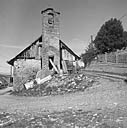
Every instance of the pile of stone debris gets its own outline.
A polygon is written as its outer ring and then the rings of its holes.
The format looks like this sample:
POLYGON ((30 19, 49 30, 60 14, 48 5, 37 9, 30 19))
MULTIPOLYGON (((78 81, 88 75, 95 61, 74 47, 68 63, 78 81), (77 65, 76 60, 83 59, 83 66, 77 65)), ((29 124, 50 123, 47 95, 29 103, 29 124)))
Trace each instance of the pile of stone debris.
POLYGON ((22 127, 23 128, 27 127, 28 128, 36 128, 34 127, 43 128, 125 128, 126 126, 125 121, 126 123, 127 117, 127 116, 121 116, 123 115, 116 116, 116 113, 112 111, 110 112, 105 112, 101 111, 101 110, 97 112, 91 111, 87 111, 87 112, 80 109, 79 110, 75 110, 69 109, 71 110, 65 110, 61 112, 56 112, 44 114, 38 113, 37 115, 27 114, 20 115, 15 113, 14 114, 6 113, 0 113, 0 127, 4 127, 9 128, 11 127, 16 128, 22 127))
POLYGON ((13 94, 23 96, 39 96, 54 95, 63 94, 73 92, 79 91, 83 91, 87 88, 92 86, 95 81, 95 78, 91 76, 87 76, 83 74, 79 73, 78 74, 64 75, 61 76, 57 74, 55 75, 53 75, 51 79, 41 84, 39 84, 35 81, 33 81, 33 85, 32 88, 26 89, 24 88, 22 91, 18 92, 13 92, 13 94))

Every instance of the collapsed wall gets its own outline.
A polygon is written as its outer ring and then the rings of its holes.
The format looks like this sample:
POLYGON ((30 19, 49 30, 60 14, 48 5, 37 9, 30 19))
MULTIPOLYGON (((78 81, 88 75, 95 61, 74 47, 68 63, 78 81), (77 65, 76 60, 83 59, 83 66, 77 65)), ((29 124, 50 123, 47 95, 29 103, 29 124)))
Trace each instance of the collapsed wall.
POLYGON ((20 59, 14 62, 14 69, 13 73, 14 71, 13 76, 14 74, 13 79, 13 87, 15 91, 20 91, 24 88, 24 84, 28 81, 29 81, 35 78, 37 73, 41 68, 41 62, 42 61, 33 59, 29 60, 28 59, 26 60, 20 59))

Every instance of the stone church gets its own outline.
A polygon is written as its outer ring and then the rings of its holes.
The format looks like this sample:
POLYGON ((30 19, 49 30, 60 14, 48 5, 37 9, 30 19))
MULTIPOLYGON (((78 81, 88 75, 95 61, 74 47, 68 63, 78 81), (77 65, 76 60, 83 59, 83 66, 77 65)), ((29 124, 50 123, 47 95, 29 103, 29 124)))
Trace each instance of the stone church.
POLYGON ((67 61, 72 62, 81 58, 73 52, 64 42, 60 40, 60 13, 56 11, 52 8, 47 8, 41 12, 42 18, 42 32, 39 38, 37 39, 13 58, 8 61, 8 64, 11 65, 11 69, 13 80, 13 85, 15 90, 20 90, 18 89, 22 87, 22 85, 28 80, 33 78, 30 78, 29 74, 34 75, 39 71, 39 77, 42 78, 51 72, 53 67, 50 62, 49 60, 53 60, 51 61, 56 65, 59 70, 62 69, 63 69, 62 62, 64 59, 67 63, 67 61))

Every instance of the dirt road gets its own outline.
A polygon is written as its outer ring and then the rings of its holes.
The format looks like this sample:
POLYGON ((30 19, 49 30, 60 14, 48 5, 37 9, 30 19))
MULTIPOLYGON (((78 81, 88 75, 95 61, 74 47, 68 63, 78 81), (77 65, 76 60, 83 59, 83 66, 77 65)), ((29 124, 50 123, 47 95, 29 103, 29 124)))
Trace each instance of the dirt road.
POLYGON ((95 83, 94 86, 88 89, 87 89, 83 92, 79 92, 63 95, 52 96, 38 97, 20 97, 7 94, 1 95, 0 96, 0 111, 12 112, 27 113, 33 113, 35 114, 39 112, 49 112, 67 110, 68 108, 77 109, 81 109, 86 110, 84 111, 91 110, 105 108, 123 107, 127 106, 127 84, 122 81, 123 80, 117 79, 110 79, 98 78, 98 82, 95 83))

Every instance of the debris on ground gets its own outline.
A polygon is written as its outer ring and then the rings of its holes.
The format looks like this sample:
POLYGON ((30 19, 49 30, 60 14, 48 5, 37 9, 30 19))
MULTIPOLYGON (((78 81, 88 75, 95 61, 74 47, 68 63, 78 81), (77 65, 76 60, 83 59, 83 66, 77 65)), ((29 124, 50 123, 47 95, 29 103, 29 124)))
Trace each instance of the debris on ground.
POLYGON ((102 111, 95 112, 93 111, 83 111, 82 109, 76 110, 69 109, 61 112, 55 112, 51 113, 34 115, 30 114, 23 114, 23 115, 4 113, 0 113, 0 127, 12 128, 10 127, 17 128, 21 127, 24 128, 46 128, 126 128, 127 115, 125 116, 120 115, 116 117, 115 117, 114 113, 116 112, 105 113, 102 111))
POLYGON ((79 73, 81 74, 77 73, 79 74, 63 75, 61 76, 57 74, 52 76, 53 77, 49 77, 51 78, 47 80, 49 81, 43 82, 41 83, 43 84, 39 84, 36 82, 34 82, 34 85, 30 89, 31 84, 28 89, 23 89, 22 91, 18 92, 14 92, 11 94, 26 96, 38 96, 55 95, 69 93, 79 91, 83 91, 87 88, 92 86, 95 81, 95 77, 90 76, 86 76, 86 75, 79 73))
POLYGON ((35 86, 33 85, 39 84, 43 84, 43 83, 52 79, 52 76, 50 75, 42 79, 38 78, 37 78, 34 80, 26 83, 25 86, 26 89, 33 88, 35 86))

